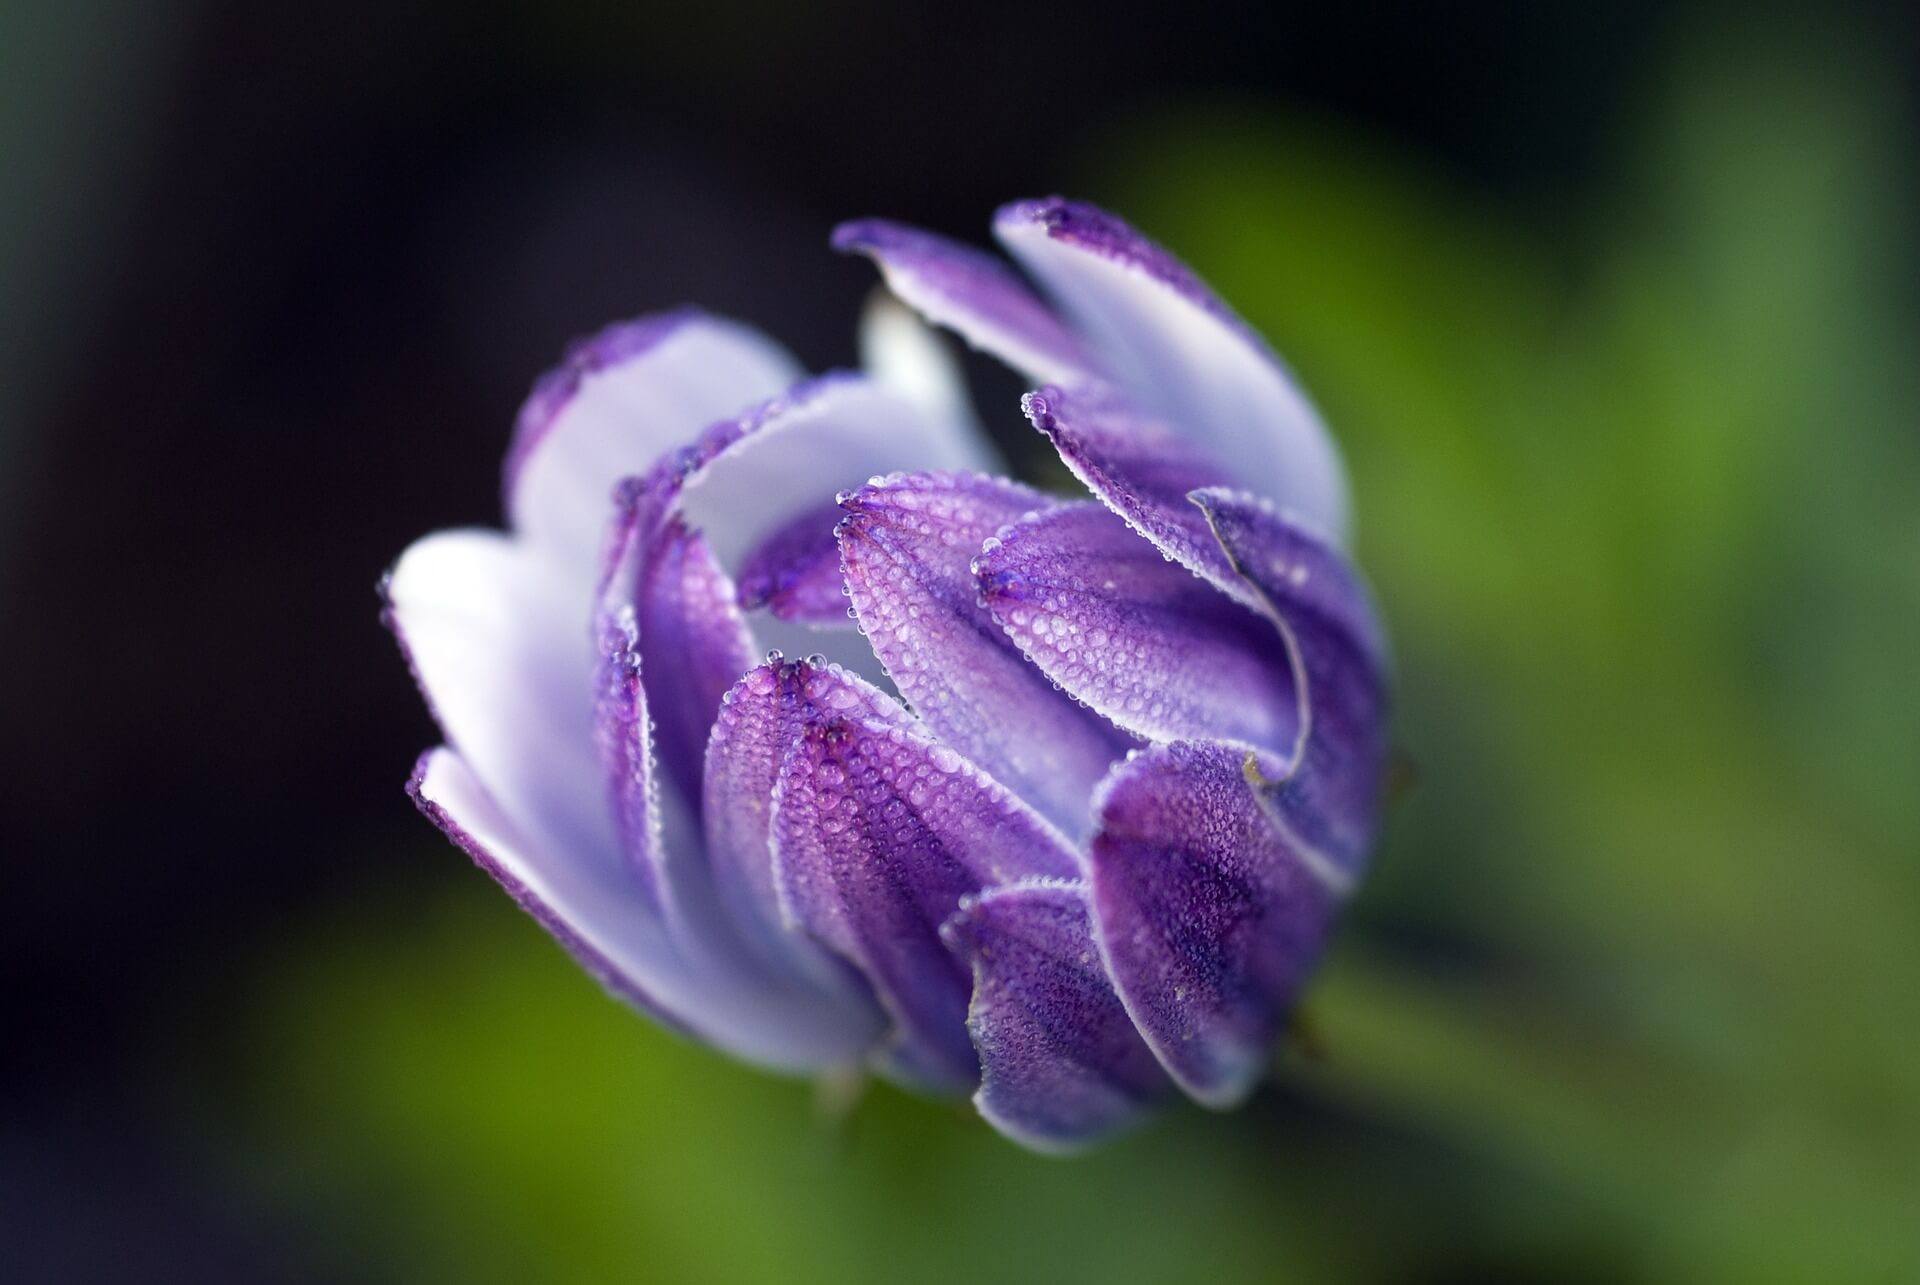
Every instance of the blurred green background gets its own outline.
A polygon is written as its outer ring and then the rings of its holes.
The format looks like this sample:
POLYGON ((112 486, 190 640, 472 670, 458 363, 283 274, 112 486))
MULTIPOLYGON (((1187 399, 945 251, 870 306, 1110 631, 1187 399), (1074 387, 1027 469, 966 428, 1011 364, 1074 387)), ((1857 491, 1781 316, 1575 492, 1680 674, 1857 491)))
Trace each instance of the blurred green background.
MULTIPOLYGON (((154 994, 122 1071, 232 1219, 272 1229, 247 1257, 323 1278, 490 1281, 1906 1281, 1920 1276, 1920 369, 1911 54, 1866 23, 1774 25, 1681 15, 1629 60, 1580 166, 1489 183, 1442 146, 1307 97, 1190 81, 1075 127, 1054 185, 1109 203, 1190 261, 1289 357, 1341 436, 1356 482, 1360 553, 1390 621, 1400 665, 1397 740, 1418 768, 1290 1044, 1255 1103, 1235 1116, 1183 1108, 1108 1150, 1068 1163, 1022 1154, 960 1109, 873 1087, 856 1100, 749 1071, 658 1031, 610 1001, 423 823, 358 828, 311 858, 384 873, 270 895, 269 928, 237 929, 236 947, 154 994)), ((484 483, 391 518, 405 532, 487 514, 484 483)), ((359 744, 395 813, 408 744, 359 744)), ((497 448, 510 399, 488 423, 421 451, 497 448)), ((1012 404, 989 384, 988 420, 1023 446, 1012 404)), ((983 190, 947 224, 971 228, 1005 192, 983 190)))

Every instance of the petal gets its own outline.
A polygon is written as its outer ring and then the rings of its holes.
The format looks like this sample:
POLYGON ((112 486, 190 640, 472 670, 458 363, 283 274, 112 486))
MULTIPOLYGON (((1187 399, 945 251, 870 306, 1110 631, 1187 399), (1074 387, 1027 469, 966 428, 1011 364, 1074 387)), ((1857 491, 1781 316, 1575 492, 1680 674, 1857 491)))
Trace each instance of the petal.
POLYGON ((643 506, 627 506, 617 521, 613 546, 618 552, 601 594, 600 615, 602 633, 623 621, 647 687, 647 705, 658 755, 669 783, 697 816, 707 741, 724 694, 754 662, 754 644, 736 606, 733 583, 719 567, 701 534, 690 531, 677 516, 650 522, 643 506))
MULTIPOLYGON (((669 873, 660 867, 669 852, 683 850, 684 838, 669 847, 665 810, 670 801, 663 799, 658 786, 654 725, 642 676, 642 659, 633 613, 603 623, 600 660, 596 675, 595 739, 609 789, 615 823, 626 858, 656 912, 665 915, 669 873)), ((677 838, 692 829, 683 804, 674 828, 677 838)))
POLYGON ((704 819, 711 873, 721 902, 744 938, 772 968, 797 969, 844 985, 840 968, 827 965, 818 947, 786 921, 776 892, 770 826, 774 791, 784 759, 806 729, 838 717, 855 716, 882 726, 912 727, 913 719, 894 699, 838 666, 777 659, 750 670, 726 695, 705 754, 704 819))
POLYGON ((1051 685, 1023 656, 982 607, 970 564, 993 533, 1022 515, 1054 503, 1038 493, 1012 482, 972 474, 919 474, 890 476, 842 499, 847 514, 838 531, 847 589, 868 641, 902 695, 932 732, 1010 788, 1070 835, 1087 832, 1092 788, 1128 748, 1129 740, 1051 685))
POLYGON ((1318 414, 1269 347, 1181 262, 1119 219, 1087 204, 1056 198, 1014 203, 998 212, 994 226, 1001 241, 1057 302, 1099 356, 1103 372, 1145 409, 1187 429, 1208 452, 1236 467, 1241 484, 1268 494, 1330 532, 1344 533, 1347 509, 1346 481, 1339 455, 1318 414))
POLYGON ((852 628, 852 622, 834 529, 843 514, 838 504, 830 499, 803 512, 747 553, 739 575, 739 601, 746 610, 764 608, 780 619, 821 628, 852 628))
POLYGON ((1065 464, 1097 498, 1168 557, 1252 606, 1258 599, 1234 571, 1205 519, 1188 498, 1194 490, 1219 484, 1229 476, 1226 469, 1162 423, 1144 415, 1109 390, 1088 387, 1070 391, 1051 386, 1027 395, 1021 403, 1031 422, 1052 442, 1065 464))
POLYGON ((783 350, 751 329, 688 309, 615 325, 571 346, 562 365, 541 378, 522 408, 506 464, 506 506, 513 526, 534 542, 555 549, 563 566, 592 570, 610 493, 618 479, 636 473, 713 422, 773 396, 799 378, 800 370, 783 350))
POLYGON ((874 261, 892 293, 934 323, 956 331, 970 344, 1038 380, 1074 380, 1093 373, 1079 342, 1056 315, 1004 262, 986 252, 910 226, 876 218, 843 224, 834 231, 833 244, 839 251, 864 254, 874 261))
POLYGON ((1270 799, 1303 841, 1352 870, 1358 869, 1375 834, 1387 747, 1388 679, 1391 664, 1384 633, 1363 580, 1338 551, 1258 498, 1243 493, 1207 490, 1195 493, 1194 503, 1209 520, 1237 570, 1259 593, 1268 611, 1280 622, 1296 655, 1305 693, 1302 737, 1270 799))
POLYGON ((808 727, 782 766, 773 809, 776 881, 785 914, 861 970, 895 1025, 890 1045, 881 1056, 884 1070, 933 1090, 973 1088, 978 1066, 964 1026, 971 982, 964 967, 939 941, 938 929, 969 892, 1035 875, 1062 877, 1077 874, 1077 859, 1062 837, 1014 796, 952 750, 908 728, 852 717, 808 727))
POLYGON ((1223 595, 1215 587, 1168 560, 1097 503, 1080 503, 1031 515, 1005 529, 975 563, 979 587, 991 616, 1047 678, 1121 727, 1151 740, 1215 738, 1245 741, 1290 756, 1298 733, 1298 705, 1286 648, 1270 620, 1223 595))
POLYGON ((455 530, 416 541, 400 558, 384 584, 388 621, 446 738, 501 809, 532 842, 580 861, 618 868, 622 863, 602 772, 595 755, 593 644, 586 630, 591 607, 573 578, 561 573, 546 552, 496 532, 455 530))
POLYGON ((1098 830, 1089 853, 1095 930, 1117 991, 1137 1027, 1169 1073, 1193 1098, 1211 1107, 1232 1106, 1248 1095, 1261 1073, 1290 1006, 1321 952, 1344 882, 1336 871, 1306 851, 1259 802, 1246 774, 1248 751, 1216 743, 1179 743, 1143 752, 1116 770, 1103 789, 1098 830))
POLYGON ((687 980, 661 925, 650 889, 616 868, 552 859, 493 802, 458 752, 442 746, 421 756, 406 789, 418 808, 577 959, 583 968, 606 988, 676 1031, 691 1033, 690 1027, 655 992, 683 989, 687 980))
POLYGON ((981 1065, 981 1084, 974 1099, 983 1116, 1003 1133, 1039 1151, 1064 1152, 1081 1149, 1137 1122, 1171 1087, 1168 1080, 1116 996, 1093 940, 1084 884, 1035 881, 994 888, 966 900, 942 928, 942 937, 973 969, 973 993, 967 1021, 981 1065))
POLYGON ((537 842, 497 805, 459 754, 443 747, 423 756, 408 789, 418 806, 607 988, 675 1030, 696 1036, 745 1060, 777 1069, 804 1070, 843 1064, 859 1056, 875 1033, 870 1014, 811 1002, 795 993, 741 985, 736 977, 693 966, 683 957, 630 868, 619 862, 583 862, 537 842))

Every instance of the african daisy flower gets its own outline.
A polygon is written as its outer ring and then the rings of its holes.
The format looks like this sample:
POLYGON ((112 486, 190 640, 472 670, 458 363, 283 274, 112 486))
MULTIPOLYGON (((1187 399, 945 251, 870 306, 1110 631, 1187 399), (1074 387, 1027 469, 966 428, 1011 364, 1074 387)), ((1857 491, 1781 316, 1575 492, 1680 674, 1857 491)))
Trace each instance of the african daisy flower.
POLYGON ((939 342, 894 303, 868 316, 865 372, 805 379, 779 347, 744 327, 688 310, 616 325, 575 346, 522 408, 504 472, 508 531, 441 532, 411 546, 386 582, 388 618, 447 742, 422 757, 409 788, 420 808, 612 991, 669 1027, 755 1064, 798 1073, 860 1064, 922 1092, 969 1093, 994 1127, 1036 1149, 1067 1150, 1109 1134, 1180 1091, 1213 1108, 1234 1105, 1253 1088, 1373 839, 1384 750, 1386 646, 1365 589, 1343 550, 1348 504, 1341 461, 1315 411, 1265 344, 1182 264, 1110 214, 1053 198, 1004 207, 995 231, 1026 277, 989 254, 885 221, 843 226, 834 244, 874 259, 897 298, 1035 381, 1022 409, 1092 498, 1049 495, 1001 477, 939 342))

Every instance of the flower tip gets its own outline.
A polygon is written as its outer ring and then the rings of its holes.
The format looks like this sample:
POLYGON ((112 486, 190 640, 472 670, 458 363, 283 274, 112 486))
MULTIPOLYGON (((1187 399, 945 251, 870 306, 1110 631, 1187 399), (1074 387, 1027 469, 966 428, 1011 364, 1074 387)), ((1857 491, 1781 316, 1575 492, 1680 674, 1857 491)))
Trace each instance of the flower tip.
POLYGON ((880 247, 892 225, 888 221, 874 218, 864 218, 841 223, 832 230, 829 240, 830 248, 841 253, 857 254, 870 252, 880 247))
POLYGON ((1051 227, 1074 204, 1063 196, 1055 194, 1049 196, 1016 200, 999 207, 994 216, 994 226, 1005 229, 1028 225, 1051 227))

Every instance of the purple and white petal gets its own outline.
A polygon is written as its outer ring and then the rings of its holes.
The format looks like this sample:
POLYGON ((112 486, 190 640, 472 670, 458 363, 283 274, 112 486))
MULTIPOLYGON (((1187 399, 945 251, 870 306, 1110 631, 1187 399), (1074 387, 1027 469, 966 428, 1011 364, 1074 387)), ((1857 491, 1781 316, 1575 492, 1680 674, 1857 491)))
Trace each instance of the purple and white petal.
POLYGON ((978 475, 917 473, 889 477, 841 498, 846 515, 837 530, 848 592, 866 638, 901 694, 932 733, 1005 784, 1071 836, 1087 832, 1092 788, 1132 742, 1061 692, 1032 667, 982 607, 971 564, 994 532, 1028 512, 1052 507, 1053 501, 1017 483, 978 475))
POLYGON ((1166 559, 1111 512, 1096 503, 1077 503, 1030 515, 1002 530, 975 563, 978 586, 990 615, 1047 679, 1129 732, 1154 741, 1205 738, 1240 740, 1291 757, 1299 725, 1298 702, 1287 650, 1271 619, 1224 596, 1213 585, 1166 559))
POLYGON ((837 666, 781 659, 754 667, 727 692, 707 748, 704 791, 706 849, 720 902, 745 941, 771 968, 798 968, 830 984, 845 984, 838 961, 824 960, 817 945, 794 930, 783 914, 774 880, 771 819, 774 790, 785 758, 807 728, 850 715, 878 725, 912 728, 914 719, 890 696, 837 666))
POLYGON ((1172 1086, 1114 992, 1092 936, 1085 883, 1031 881, 994 888, 962 900, 961 909, 942 926, 941 937, 973 970, 973 990, 967 1023, 981 1065, 981 1084, 973 1099, 984 1118, 1005 1134, 1037 1150, 1060 1153, 1080 1150, 1135 1124, 1166 1095, 1172 1086))
POLYGON ((1248 777, 1248 749, 1216 743, 1178 743, 1144 752, 1119 767, 1102 789, 1100 826, 1089 853, 1094 927, 1118 994, 1142 1035, 1173 1078, 1195 1099, 1216 1109, 1235 1105, 1253 1090, 1294 999, 1317 961, 1346 882, 1342 873, 1306 849, 1258 800, 1248 777))
POLYGON ((580 576, 558 570, 548 552, 496 531, 450 531, 426 537, 407 548, 384 583, 387 620, 444 735, 504 813, 541 849, 580 854, 580 860, 623 866, 594 740, 594 652, 580 576))
POLYGON ((1268 611, 1280 622, 1294 651, 1305 692, 1303 734, 1285 776, 1268 796, 1289 827, 1303 840, 1352 871, 1358 868, 1375 835, 1387 749, 1388 681, 1391 666, 1385 636, 1366 586, 1350 563, 1334 547, 1258 498, 1241 493, 1210 490, 1195 493, 1194 503, 1208 518, 1239 574, 1257 589, 1268 611))
POLYGON ((456 751, 441 747, 422 757, 408 788, 419 808, 566 948, 606 988, 676 1030, 697 1037, 747 1061, 777 1069, 800 1071, 846 1064, 857 1059, 875 1034, 870 1016, 854 1010, 797 1002, 793 992, 743 987, 737 977, 695 965, 682 955, 632 870, 619 860, 581 861, 577 854, 544 847, 502 810, 456 751))
POLYGON ((1055 197, 1009 204, 996 215, 995 232, 1013 256, 1046 289, 1100 358, 1101 372, 1143 408, 1188 430, 1208 453, 1235 464, 1241 484, 1270 495, 1328 531, 1345 533, 1348 503, 1345 473, 1335 445, 1316 411, 1271 349, 1179 260, 1118 218, 1088 204, 1055 197))
POLYGON ((973 1088, 979 1067, 964 1025, 972 982, 967 970, 940 942, 938 930, 970 892, 1032 876, 1072 877, 1079 873, 1077 858, 1062 836, 1003 787, 951 749, 913 730, 845 716, 806 729, 783 765, 772 809, 776 882, 784 914, 860 970, 894 1023, 891 1038, 877 1057, 886 1072, 928 1089, 958 1091, 973 1088))
POLYGON ((521 410, 505 470, 506 507, 512 527, 532 542, 552 550, 563 567, 589 573, 595 565, 609 496, 617 480, 640 471, 714 422, 776 395, 800 378, 800 369, 780 347, 749 328, 689 308, 615 325, 572 345, 561 365, 541 378, 521 410))
POLYGON ((1146 416, 1107 388, 1083 388, 1070 391, 1051 386, 1024 396, 1022 406, 1032 423, 1048 438, 1070 470, 1103 503, 1164 554, 1250 606, 1258 599, 1236 574, 1205 519, 1188 498, 1194 490, 1220 485, 1229 475, 1226 469, 1162 422, 1146 416))
POLYGON ((935 324, 953 330, 971 344, 1037 380, 1078 380, 1095 373, 1079 341, 1046 303, 1001 260, 987 252, 914 227, 878 218, 844 223, 833 232, 833 247, 844 252, 864 254, 875 262, 891 292, 935 324))
POLYGON ((691 1028, 653 992, 661 979, 671 985, 682 970, 657 914, 652 891, 640 880, 623 878, 620 870, 593 871, 570 863, 540 859, 537 845, 495 803, 457 751, 443 746, 422 754, 406 787, 417 807, 545 929, 606 989, 683 1034, 691 1028), (604 906, 608 914, 596 917, 594 906, 604 906))

